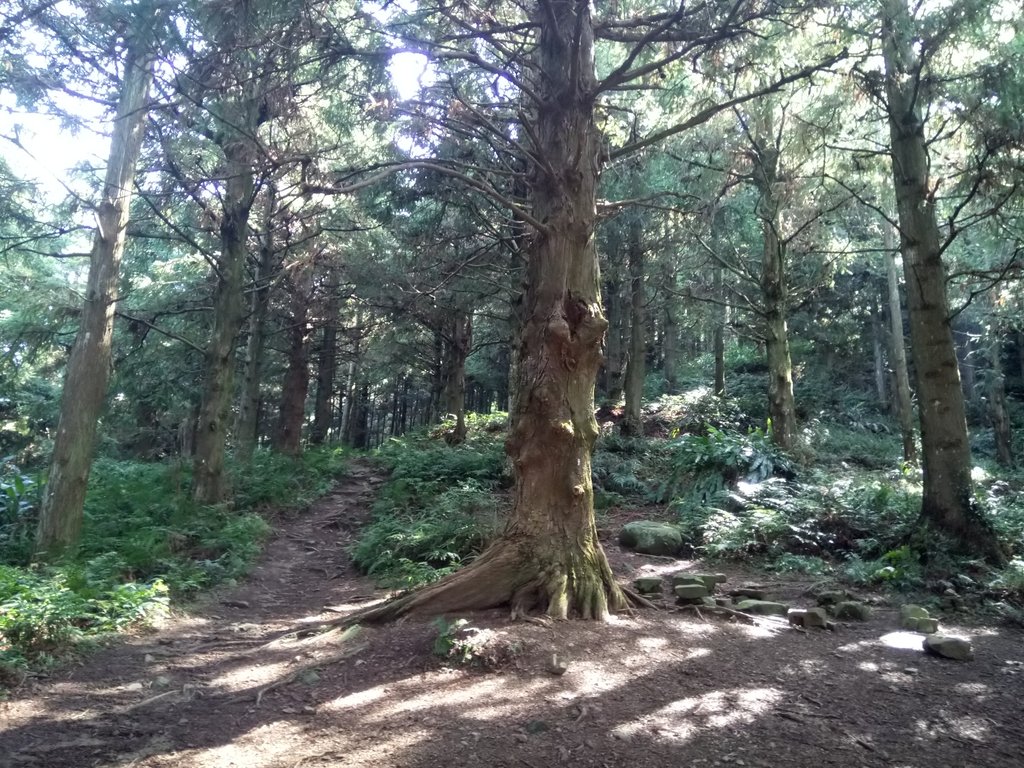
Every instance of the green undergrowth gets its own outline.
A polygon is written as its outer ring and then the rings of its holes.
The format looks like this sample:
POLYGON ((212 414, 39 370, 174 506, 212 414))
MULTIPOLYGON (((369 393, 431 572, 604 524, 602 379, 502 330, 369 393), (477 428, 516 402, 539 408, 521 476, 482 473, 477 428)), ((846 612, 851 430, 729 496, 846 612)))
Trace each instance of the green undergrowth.
POLYGON ((391 473, 374 506, 372 520, 364 529, 352 549, 353 562, 384 586, 407 588, 437 580, 470 560, 482 550, 499 526, 501 498, 498 492, 504 480, 504 414, 472 415, 467 416, 468 438, 462 445, 450 446, 444 441, 445 425, 431 431, 389 441, 378 452, 378 457, 391 473))
POLYGON ((147 463, 106 459, 97 460, 91 475, 80 546, 74 556, 47 566, 33 561, 32 545, 42 484, 41 478, 23 474, 9 463, 4 466, 0 507, 0 673, 44 667, 89 638, 126 627, 166 612, 172 600, 186 598, 203 589, 241 577, 259 553, 270 528, 264 517, 270 511, 298 510, 325 493, 344 468, 345 454, 337 449, 308 450, 300 459, 259 451, 250 462, 232 468, 233 498, 227 505, 199 506, 190 499, 190 468, 180 462, 147 463))
POLYGON ((851 399, 841 420, 807 419, 798 448, 791 453, 782 452, 731 403, 710 395, 706 388, 696 387, 688 393, 658 399, 646 407, 663 439, 626 439, 611 431, 601 437, 593 458, 596 507, 600 509, 617 506, 649 508, 650 517, 677 523, 689 553, 706 558, 747 562, 773 571, 839 579, 860 586, 913 589, 935 580, 935 573, 973 574, 981 586, 1024 601, 1024 474, 987 466, 983 457, 974 473, 979 504, 1015 559, 1003 572, 987 571, 981 564, 945 556, 952 544, 920 529, 921 470, 903 465, 900 440, 883 417, 851 399))

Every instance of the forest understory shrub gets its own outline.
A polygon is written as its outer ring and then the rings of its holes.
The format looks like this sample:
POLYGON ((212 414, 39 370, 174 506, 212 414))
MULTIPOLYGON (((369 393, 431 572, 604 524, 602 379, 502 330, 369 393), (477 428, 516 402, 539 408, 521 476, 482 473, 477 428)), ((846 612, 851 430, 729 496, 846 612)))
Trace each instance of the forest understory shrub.
POLYGON ((88 638, 149 620, 165 612, 171 599, 187 598, 202 589, 242 576, 260 552, 271 528, 260 513, 300 509, 325 492, 343 469, 346 455, 337 449, 317 449, 296 459, 258 451, 250 463, 232 466, 232 503, 205 507, 190 501, 190 468, 180 461, 155 463, 101 459, 95 462, 86 501, 82 540, 74 556, 53 565, 34 564, 32 545, 37 519, 40 482, 26 483, 24 475, 8 464, 0 482, 15 489, 15 494, 5 494, 0 511, 0 668, 12 671, 43 667, 88 638))
POLYGON ((482 550, 497 531, 500 523, 503 499, 499 492, 505 476, 504 429, 493 426, 503 422, 503 414, 467 417, 468 438, 462 445, 450 446, 444 442, 445 429, 437 429, 390 441, 379 450, 378 457, 391 471, 390 477, 379 493, 371 521, 362 531, 351 551, 354 563, 384 586, 408 588, 437 580, 469 561, 482 550))

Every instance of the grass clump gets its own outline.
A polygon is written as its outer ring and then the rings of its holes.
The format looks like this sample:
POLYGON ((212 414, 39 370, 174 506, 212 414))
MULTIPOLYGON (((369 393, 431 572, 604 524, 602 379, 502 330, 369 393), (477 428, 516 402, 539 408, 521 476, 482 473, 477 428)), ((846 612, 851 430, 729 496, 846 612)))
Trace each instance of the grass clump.
POLYGON ((82 541, 74 555, 52 564, 33 563, 32 545, 38 514, 40 482, 27 483, 23 474, 7 464, 2 483, 17 490, 17 498, 6 493, 0 511, 0 670, 21 670, 48 664, 83 640, 147 620, 166 611, 170 599, 187 597, 197 591, 242 576, 258 555, 271 528, 258 512, 301 507, 323 492, 344 467, 344 454, 322 448, 297 459, 257 452, 251 463, 233 467, 234 498, 228 504, 201 507, 191 500, 189 468, 178 462, 150 463, 104 459, 95 461, 85 505, 82 541))

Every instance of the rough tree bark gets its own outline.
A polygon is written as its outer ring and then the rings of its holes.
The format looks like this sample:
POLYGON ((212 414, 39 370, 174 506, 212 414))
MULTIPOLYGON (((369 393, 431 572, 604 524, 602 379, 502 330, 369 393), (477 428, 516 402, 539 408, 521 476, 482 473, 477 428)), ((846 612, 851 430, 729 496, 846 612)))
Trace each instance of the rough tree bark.
POLYGON ((913 23, 905 0, 884 0, 882 30, 891 161, 900 230, 900 247, 903 258, 919 402, 923 463, 922 522, 947 535, 953 548, 1000 563, 1005 556, 991 527, 973 503, 970 450, 963 397, 947 302, 941 238, 937 223, 936 204, 929 176, 929 157, 922 116, 921 93, 922 64, 914 48, 913 23))
MULTIPOLYGON (((674 293, 670 292, 664 296, 663 316, 664 334, 662 349, 663 357, 663 372, 665 380, 666 394, 676 394, 679 390, 678 370, 679 352, 679 322, 677 318, 677 301, 674 293)), ((671 266, 667 262, 663 268, 662 274, 663 286, 674 286, 675 276, 671 266)))
MULTIPOLYGON (((317 385, 315 399, 313 423, 310 430, 310 443, 314 445, 322 444, 327 439, 332 419, 332 405, 334 394, 334 384, 337 373, 337 354, 338 320, 340 305, 338 293, 338 277, 336 268, 330 268, 326 283, 327 298, 317 365, 317 385)), ((408 385, 403 379, 403 387, 408 385)))
POLYGON ((880 407, 884 412, 889 410, 889 401, 888 380, 884 355, 885 337, 883 315, 880 300, 875 296, 872 300, 870 311, 870 325, 876 392, 878 396, 880 407))
POLYGON ((448 326, 448 336, 445 340, 445 348, 443 370, 443 406, 446 413, 456 416, 456 425, 454 431, 445 437, 450 444, 461 444, 466 438, 465 404, 466 396, 466 361, 470 353, 472 342, 472 315, 460 309, 453 310, 448 326))
MULTIPOLYGON (((235 364, 234 350, 243 319, 242 309, 244 268, 254 185, 253 163, 255 158, 251 138, 243 133, 224 140, 222 147, 226 162, 226 182, 222 201, 221 250, 216 266, 216 286, 214 300, 214 325, 206 351, 205 374, 196 439, 193 478, 193 497, 200 504, 213 504, 224 500, 228 492, 225 464, 226 441, 235 364)), ((252 125, 252 121, 244 121, 235 125, 252 125)))
POLYGON ((149 34, 141 35, 128 46, 101 200, 96 211, 97 228, 94 237, 80 326, 72 349, 62 394, 60 413, 48 480, 41 506, 35 546, 40 553, 57 556, 77 546, 81 531, 85 495, 93 458, 97 425, 108 388, 112 337, 121 261, 124 249, 134 178, 144 136, 148 96, 153 77, 153 57, 149 52, 149 34))
POLYGON ((755 137, 752 155, 754 163, 753 178, 759 193, 758 214, 762 222, 763 250, 760 285, 764 311, 766 355, 769 375, 768 396, 772 438, 776 445, 786 449, 792 448, 796 441, 797 429, 792 373, 792 363, 788 338, 787 315, 788 291, 785 258, 785 246, 780 233, 781 202, 777 190, 780 153, 777 148, 755 137))
POLYGON ((270 304, 272 281, 278 267, 276 250, 273 235, 273 216, 276 203, 275 187, 271 183, 267 188, 264 213, 263 231, 260 243, 259 260, 254 277, 248 322, 248 332, 239 407, 235 423, 235 436, 236 454, 242 461, 251 458, 257 444, 259 423, 261 373, 266 339, 265 326, 270 304))
POLYGON ((580 0, 547 0, 537 18, 541 30, 535 57, 541 75, 536 79, 542 98, 533 119, 532 132, 546 163, 532 169, 532 216, 544 225, 530 245, 513 428, 506 446, 516 468, 514 507, 505 531, 474 563, 438 583, 382 608, 375 619, 410 612, 436 613, 510 605, 514 616, 538 609, 552 617, 600 618, 626 605, 626 597, 616 582, 596 534, 591 479, 591 452, 598 433, 593 407, 594 389, 607 322, 601 308, 598 265, 595 248, 596 186, 602 161, 602 141, 594 121, 593 30, 589 4, 580 0))
POLYGON ((724 397, 726 392, 725 347, 725 330, 727 322, 727 311, 723 277, 723 269, 720 263, 716 263, 713 268, 713 291, 716 302, 713 306, 714 317, 713 340, 714 370, 713 393, 719 397, 724 397))
POLYGON ((605 338, 604 361, 602 381, 603 398, 606 402, 613 405, 622 397, 626 355, 623 345, 626 315, 623 301, 619 251, 621 244, 613 230, 609 237, 608 244, 610 255, 607 273, 604 276, 604 296, 609 326, 605 338))
POLYGON ((296 456, 302 452, 301 436, 309 385, 309 353, 310 331, 308 319, 310 298, 313 286, 313 265, 303 263, 294 269, 291 277, 292 307, 288 337, 289 341, 287 357, 288 361, 281 389, 278 419, 273 442, 273 450, 287 455, 296 456))
POLYGON ((623 435, 636 436, 643 434, 642 408, 643 387, 646 374, 646 331, 644 279, 645 275, 645 256, 643 248, 641 222, 637 212, 633 212, 627 230, 627 246, 630 283, 629 341, 628 360, 626 367, 624 409, 620 430, 623 435))
POLYGON ((916 464, 918 460, 915 432, 913 424, 913 408, 904 338, 903 313, 900 295, 898 270, 896 262, 896 243, 894 229, 886 223, 884 231, 886 258, 888 305, 890 324, 889 338, 890 342, 889 354, 895 380, 895 386, 893 402, 901 433, 904 461, 909 464, 916 464))
POLYGON ((1002 336, 998 329, 994 326, 989 329, 988 352, 989 365, 988 400, 988 416, 993 429, 998 464, 1005 467, 1013 467, 1015 462, 1013 454, 1011 422, 1007 406, 1005 380, 1002 363, 1002 336))

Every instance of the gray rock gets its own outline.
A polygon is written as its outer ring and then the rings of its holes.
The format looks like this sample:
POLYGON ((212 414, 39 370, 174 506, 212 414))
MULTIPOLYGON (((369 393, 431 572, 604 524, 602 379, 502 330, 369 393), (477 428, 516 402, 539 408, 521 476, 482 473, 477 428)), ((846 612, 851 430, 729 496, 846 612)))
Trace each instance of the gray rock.
POLYGON ((673 574, 671 577, 671 583, 673 587, 683 585, 705 585, 704 580, 699 576, 691 574, 673 574))
POLYGON ((707 588, 702 584, 682 584, 674 587, 673 591, 677 598, 688 599, 701 599, 709 596, 707 588))
POLYGON ((804 626, 806 619, 807 609, 790 609, 787 614, 787 619, 790 624, 795 626, 802 627, 804 626))
POLYGON ((973 649, 969 641, 960 638, 941 635, 929 635, 923 639, 923 649, 928 652, 941 657, 961 661, 968 661, 974 658, 973 649))
POLYGON ((661 594, 664 580, 659 577, 641 577, 634 580, 634 586, 637 592, 641 594, 661 594))
POLYGON ((938 633, 939 623, 938 619, 929 617, 930 618, 921 618, 917 619, 917 624, 916 631, 928 634, 938 633))
POLYGON ((869 607, 862 603, 854 601, 844 601, 837 604, 834 608, 834 617, 841 620, 847 620, 866 621, 870 619, 871 615, 871 611, 869 607))
POLYGON ((849 600, 851 595, 844 590, 831 590, 818 593, 816 597, 816 601, 819 606, 831 606, 849 600))
POLYGON ((723 574, 675 574, 671 577, 673 586, 688 584, 701 584, 705 586, 709 593, 713 593, 717 585, 724 582, 727 577, 723 574))
POLYGON ((748 584, 739 587, 729 591, 730 596, 738 598, 744 598, 763 601, 767 596, 767 590, 764 586, 748 584))
POLYGON ((753 615, 776 615, 783 616, 787 615, 789 608, 787 604, 755 599, 750 599, 739 602, 735 606, 736 610, 753 615))
POLYGON ((919 620, 929 618, 928 610, 920 606, 912 604, 908 604, 901 607, 900 612, 900 624, 902 628, 912 631, 918 631, 919 620))
POLYGON ((808 627, 825 628, 828 623, 828 616, 826 612, 822 607, 806 609, 803 626, 808 627))
POLYGON ((666 556, 675 556, 682 545, 682 535, 678 528, 670 524, 652 521, 635 521, 625 525, 621 531, 619 537, 620 544, 639 553, 666 556))

